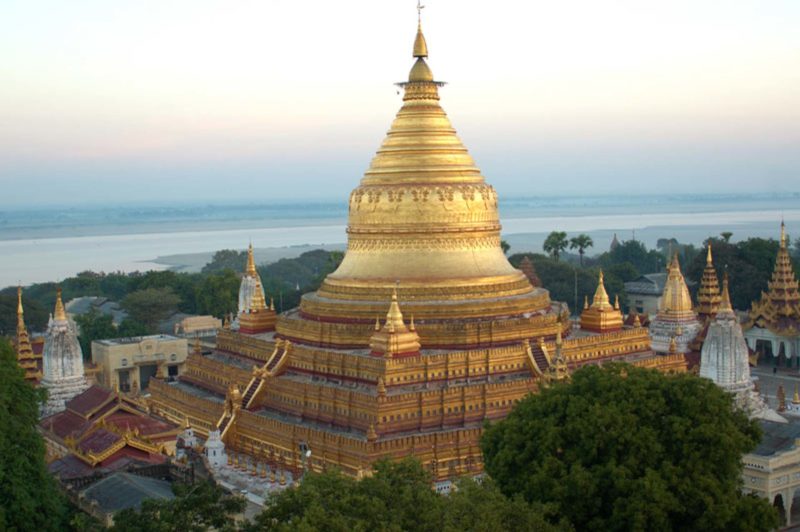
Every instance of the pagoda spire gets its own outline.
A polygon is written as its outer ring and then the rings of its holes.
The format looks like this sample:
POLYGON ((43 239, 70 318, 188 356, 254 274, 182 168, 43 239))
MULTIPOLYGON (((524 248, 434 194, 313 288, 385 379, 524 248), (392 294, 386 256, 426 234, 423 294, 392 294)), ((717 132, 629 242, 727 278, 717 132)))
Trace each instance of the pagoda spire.
POLYGON ((697 293, 697 313, 705 318, 713 316, 717 312, 720 302, 720 290, 716 271, 713 263, 711 243, 709 239, 707 250, 706 264, 702 275, 700 287, 697 293))
POLYGON ((17 326, 15 344, 19 366, 25 370, 25 378, 28 380, 36 380, 39 376, 39 370, 36 358, 24 320, 24 311, 22 301, 22 288, 18 285, 17 326))
POLYGON ((602 270, 600 270, 598 279, 598 283, 596 291, 594 295, 593 300, 592 307, 600 309, 605 309, 612 308, 610 303, 609 298, 604 285, 604 275, 602 270))
POLYGON ((247 263, 245 273, 246 276, 255 277, 257 274, 257 272, 255 264, 253 246, 251 241, 248 247, 248 252, 247 263))
POLYGON ((62 291, 61 287, 57 287, 56 296, 55 308, 53 318, 56 321, 67 321, 67 318, 64 306, 62 300, 62 291))

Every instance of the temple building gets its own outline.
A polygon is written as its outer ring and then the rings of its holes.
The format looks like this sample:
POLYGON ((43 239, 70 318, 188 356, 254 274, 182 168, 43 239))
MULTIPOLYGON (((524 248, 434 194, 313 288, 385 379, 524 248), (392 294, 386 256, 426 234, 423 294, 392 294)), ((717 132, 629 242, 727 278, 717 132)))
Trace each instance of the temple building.
POLYGON ((164 463, 168 456, 175 454, 176 439, 180 431, 179 426, 154 417, 141 410, 138 404, 118 392, 113 392, 98 386, 92 386, 66 402, 62 411, 42 419, 38 425, 45 441, 49 471, 64 482, 126 468, 134 464, 147 465, 164 463))
POLYGON ((34 341, 32 342, 27 330, 24 320, 24 312, 22 300, 22 288, 18 286, 17 327, 14 345, 17 355, 18 364, 25 372, 25 379, 34 383, 38 382, 42 377, 42 369, 43 363, 42 358, 43 344, 43 340, 34 341))
POLYGON ((785 227, 782 221, 781 225, 780 244, 773 273, 766 292, 762 292, 760 299, 752 303, 747 320, 744 324, 745 337, 749 347, 758 353, 760 357, 773 358, 775 364, 791 366, 793 360, 798 361, 796 366, 800 367, 800 293, 788 249, 785 227))
POLYGON ((734 396, 735 403, 752 418, 758 418, 781 422, 787 421, 770 409, 756 391, 750 374, 749 353, 739 321, 731 306, 728 287, 727 275, 724 280, 722 293, 716 307, 714 316, 710 322, 702 348, 699 375, 711 380, 720 387, 734 396))
POLYGON ((74 326, 67 318, 61 296, 61 289, 58 287, 54 313, 49 323, 45 338, 43 358, 43 376, 40 383, 47 391, 48 397, 43 409, 43 416, 48 416, 64 410, 66 402, 86 390, 88 386, 84 373, 83 355, 74 326))
POLYGON ((549 292, 509 263, 501 248, 496 192, 484 179, 439 104, 439 86, 427 64, 428 48, 420 27, 413 46, 414 64, 406 81, 398 84, 404 90, 403 104, 358 187, 350 194, 347 251, 337 270, 328 275, 316 292, 303 294, 299 307, 275 316, 258 288, 250 292, 250 308, 240 309, 238 329, 221 329, 212 353, 191 352, 184 373, 173 384, 155 378, 150 385, 150 405, 153 411, 181 424, 186 418, 201 438, 217 431, 229 454, 246 454, 277 469, 297 472, 334 467, 355 478, 370 474, 376 459, 414 456, 430 471, 440 489, 456 476, 481 474, 483 467, 479 441, 485 421, 504 418, 516 403, 554 375, 562 377, 579 366, 619 360, 667 371, 685 371, 682 354, 654 356, 644 327, 617 328, 617 309, 602 320, 601 332, 573 331, 567 304, 550 300, 549 292))
POLYGON ((660 353, 670 353, 670 341, 674 338, 678 353, 687 353, 691 351, 691 344, 701 329, 701 324, 696 315, 688 288, 682 274, 676 252, 668 269, 667 276, 658 313, 651 321, 649 327, 653 350, 660 353))
POLYGON ((621 330, 623 326, 623 317, 619 307, 618 295, 615 299, 615 304, 611 306, 604 284, 604 280, 602 271, 600 271, 596 290, 591 306, 588 305, 588 301, 585 302, 583 311, 580 317, 580 327, 584 330, 601 333, 621 330))

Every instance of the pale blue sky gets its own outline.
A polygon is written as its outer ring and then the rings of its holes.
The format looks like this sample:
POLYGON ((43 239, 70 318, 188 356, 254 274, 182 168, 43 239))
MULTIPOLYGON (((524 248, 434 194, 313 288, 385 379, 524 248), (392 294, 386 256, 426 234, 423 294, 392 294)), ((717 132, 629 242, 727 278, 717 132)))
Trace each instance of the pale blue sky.
MULTIPOLYGON (((413 0, 329 2, 273 1, 79 1, 5 0, 0 5, 0 177, 6 202, 110 201, 176 198, 212 200, 314 198, 344 199, 361 177, 401 102, 392 83, 406 78, 417 17, 413 0)), ((442 90, 442 104, 488 180, 505 196, 584 192, 793 191, 800 189, 800 8, 798 0, 644 0, 486 1, 429 0, 423 19, 433 73, 450 84, 442 90)))

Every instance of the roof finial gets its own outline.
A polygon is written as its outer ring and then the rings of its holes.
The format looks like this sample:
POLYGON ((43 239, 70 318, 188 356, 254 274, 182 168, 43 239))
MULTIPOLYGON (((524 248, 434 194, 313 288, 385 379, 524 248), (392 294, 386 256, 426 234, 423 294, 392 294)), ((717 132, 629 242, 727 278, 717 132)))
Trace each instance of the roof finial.
POLYGON ((712 259, 711 240, 709 239, 707 247, 707 264, 711 265, 713 263, 712 259))
POLYGON ((256 275, 256 269, 254 259, 254 253, 252 243, 251 241, 248 247, 248 254, 246 271, 246 275, 253 277, 256 275))
POLYGON ((22 290, 21 286, 18 286, 18 304, 17 313, 18 317, 20 317, 24 314, 22 302, 22 290))
POLYGON ((780 243, 780 247, 783 249, 787 248, 786 243, 786 239, 785 224, 783 218, 781 222, 780 243))
POLYGON ((725 270, 723 280, 723 288, 721 297, 720 310, 732 310, 732 306, 730 300, 729 290, 728 283, 728 274, 725 270))
POLYGON ((421 4, 420 0, 418 0, 417 6, 418 16, 418 28, 413 50, 413 57, 420 58, 424 58, 428 56, 427 45, 421 27, 421 11, 425 6, 421 4))
POLYGON ((58 287, 57 290, 55 307, 54 316, 54 320, 61 321, 66 321, 67 319, 66 314, 62 300, 62 291, 61 287, 58 287))

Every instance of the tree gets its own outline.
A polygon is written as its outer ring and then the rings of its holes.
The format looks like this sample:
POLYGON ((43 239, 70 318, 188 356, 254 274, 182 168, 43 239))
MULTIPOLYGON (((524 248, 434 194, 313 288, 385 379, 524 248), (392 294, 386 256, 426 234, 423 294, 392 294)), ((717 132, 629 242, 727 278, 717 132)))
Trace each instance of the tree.
POLYGON ((244 271, 247 261, 247 251, 240 251, 228 249, 224 249, 214 253, 212 261, 203 266, 201 273, 211 273, 221 271, 226 269, 230 269, 237 273, 244 271))
POLYGON ((593 241, 591 237, 585 234, 581 234, 577 236, 570 239, 570 249, 577 249, 580 257, 580 263, 583 267, 583 259, 586 248, 593 247, 593 241))
POLYGON ((530 505, 520 498, 508 499, 488 479, 483 485, 468 479, 459 482, 457 490, 445 498, 431 489, 432 480, 429 473, 413 458, 397 462, 381 461, 376 464, 374 475, 361 480, 346 477, 336 470, 319 474, 308 473, 300 485, 271 495, 263 511, 244 530, 293 531, 297 530, 350 531, 415 531, 526 530, 547 531, 556 529, 543 516, 558 520, 548 509, 540 505, 530 505))
POLYGON ((113 316, 99 313, 96 308, 92 307, 87 312, 74 318, 79 330, 79 340, 84 358, 91 361, 91 345, 92 341, 97 340, 115 338, 119 337, 117 328, 113 325, 113 316))
POLYGON ((193 485, 174 484, 173 489, 176 497, 170 500, 150 499, 143 501, 140 509, 125 509, 116 514, 114 518, 114 525, 111 530, 117 532, 142 532, 146 531, 161 532, 181 531, 196 532, 211 530, 232 531, 237 529, 235 516, 245 510, 246 502, 243 498, 230 496, 212 481, 200 481, 193 485))
POLYGON ((604 270, 608 270, 614 265, 629 262, 636 270, 642 274, 657 272, 661 271, 665 265, 665 256, 654 250, 648 250, 642 242, 634 240, 629 240, 622 243, 614 249, 602 254, 598 259, 598 263, 604 270))
MULTIPOLYGON (((16 287, 7 294, 0 294, 0 335, 14 336, 16 334, 17 316, 17 298, 16 287)), ((25 292, 23 295, 24 315, 26 326, 29 331, 41 331, 45 329, 48 320, 49 310, 42 305, 39 301, 28 297, 25 292)))
POLYGON ((722 239, 725 243, 729 243, 733 233, 729 231, 725 231, 725 232, 720 233, 720 235, 722 239))
POLYGON ((195 294, 197 312, 208 314, 221 318, 230 313, 236 313, 238 309, 238 290, 241 282, 239 276, 230 269, 225 269, 206 276, 197 286, 195 294))
POLYGON ((158 323, 171 315, 176 309, 181 299, 169 288, 148 288, 130 293, 119 303, 128 313, 130 317, 144 325, 149 332, 155 332, 158 323))
POLYGON ((63 530, 67 523, 67 506, 46 468, 44 442, 36 427, 38 421, 40 404, 44 397, 44 391, 40 388, 35 388, 25 381, 23 372, 17 364, 15 351, 8 342, 0 337, 0 438, 0 519, 0 530, 63 530))
POLYGON ((487 428, 481 442, 487 472, 507 496, 521 494, 527 501, 553 506, 556 513, 565 517, 578 530, 745 530, 769 530, 778 525, 778 516, 767 500, 741 494, 742 455, 756 447, 761 435, 759 425, 733 406, 732 397, 710 381, 689 374, 669 375, 624 364, 608 364, 602 367, 588 366, 573 373, 571 383, 555 384, 520 401, 506 419, 487 428))
POLYGON ((561 252, 565 250, 568 244, 566 232, 553 231, 548 235, 543 244, 543 250, 550 255, 557 261, 559 260, 561 252))
POLYGON ((508 254, 509 251, 511 247, 509 243, 505 240, 501 240, 500 245, 502 250, 504 254, 508 254))

